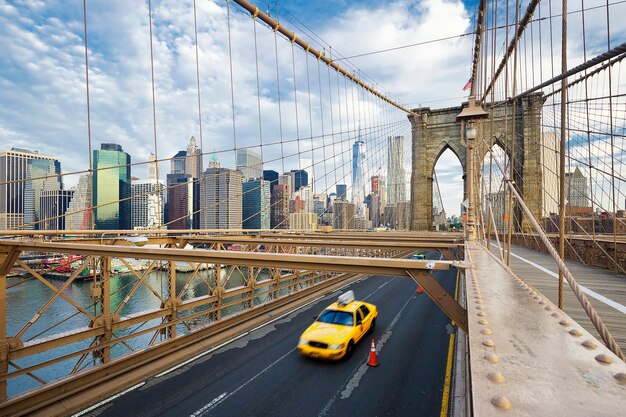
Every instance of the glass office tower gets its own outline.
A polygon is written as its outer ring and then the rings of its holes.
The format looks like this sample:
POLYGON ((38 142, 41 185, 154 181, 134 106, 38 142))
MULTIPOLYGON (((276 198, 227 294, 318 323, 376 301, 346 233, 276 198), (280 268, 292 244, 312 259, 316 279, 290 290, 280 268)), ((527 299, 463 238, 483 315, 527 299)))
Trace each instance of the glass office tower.
POLYGON ((101 149, 93 151, 93 201, 96 230, 127 230, 131 228, 131 203, 130 199, 131 193, 131 169, 129 165, 131 161, 130 155, 124 151, 120 145, 114 144, 102 144, 101 149))

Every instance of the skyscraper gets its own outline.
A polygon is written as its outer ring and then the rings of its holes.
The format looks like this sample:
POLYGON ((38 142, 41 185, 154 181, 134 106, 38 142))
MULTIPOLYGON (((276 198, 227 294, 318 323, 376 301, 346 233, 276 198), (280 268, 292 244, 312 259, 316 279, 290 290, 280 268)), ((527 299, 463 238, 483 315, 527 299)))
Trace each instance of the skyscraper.
POLYGON ((274 186, 278 184, 279 173, 273 170, 263 170, 263 180, 271 182, 270 183, 270 191, 272 191, 274 186))
POLYGON ((355 229, 355 204, 349 202, 344 200, 335 200, 333 210, 333 228, 338 230, 345 229, 355 229))
POLYGON ((188 172, 186 172, 187 152, 185 151, 178 151, 171 159, 171 163, 170 174, 184 174, 188 172))
POLYGON ((132 197, 131 204, 131 229, 150 228, 159 228, 163 223, 163 215, 164 187, 162 183, 149 179, 134 181, 131 184, 131 193, 132 197))
POLYGON ((291 170, 290 172, 293 176, 293 190, 294 192, 298 191, 301 187, 309 185, 308 180, 308 175, 307 171, 303 170, 291 170))
POLYGON ((316 214, 308 212, 298 212, 294 213, 289 213, 289 223, 290 229, 299 230, 313 230, 317 229, 318 221, 318 217, 316 214))
POLYGON ((372 176, 371 179, 371 192, 374 193, 379 193, 380 191, 380 177, 378 176, 372 176))
POLYGON ((57 189, 53 190, 42 190, 40 197, 40 216, 42 221, 39 225, 39 229, 44 230, 64 230, 66 222, 64 215, 74 194, 75 190, 64 190, 57 189))
MULTIPOLYGON (((42 155, 32 151, 21 149, 13 148, 9 151, 0 151, 0 182, 10 182, 0 185, 0 229, 12 229, 21 228, 26 224, 40 221, 40 198, 42 190, 62 190, 61 176, 53 176, 60 173, 60 163, 56 158, 42 155), (24 181, 29 178, 33 178, 54 175, 49 178, 24 181)), ((39 224, 27 226, 28 229, 38 228, 39 224)))
POLYGON ((289 199, 293 193, 294 189, 294 177, 288 173, 279 176, 278 179, 278 184, 283 184, 288 186, 288 187, 289 199))
POLYGON ((260 179, 245 182, 242 186, 242 227, 245 229, 270 229, 270 182, 260 179))
POLYGON ((364 141, 358 140, 353 144, 352 161, 352 201, 356 206, 357 213, 359 214, 366 194, 364 178, 364 168, 366 156, 366 147, 364 141))
POLYGON ((404 137, 402 136, 388 137, 388 160, 387 183, 387 204, 394 205, 397 203, 406 201, 406 188, 405 169, 403 161, 404 155, 404 137))
POLYGON ((288 184, 277 184, 273 189, 271 193, 271 201, 270 210, 271 220, 270 225, 272 229, 286 229, 290 226, 288 221, 289 217, 290 190, 288 184))
POLYGON ((236 169, 240 171, 245 179, 247 180, 263 178, 263 166, 262 159, 260 154, 250 149, 238 149, 236 152, 236 169))
POLYGON ((237 170, 232 170, 225 168, 208 168, 202 176, 200 188, 200 229, 238 229, 242 227, 242 173, 237 170))
POLYGON ((346 200, 347 198, 347 188, 346 184, 337 184, 336 187, 336 199, 341 200, 346 200))
POLYGON ((93 165, 94 169, 92 186, 95 223, 96 230, 129 230, 131 226, 131 185, 130 181, 131 175, 131 156, 123 150, 119 144, 103 143, 99 150, 93 150, 93 165))
POLYGON ((87 230, 91 229, 91 217, 92 213, 90 209, 91 193, 91 183, 89 175, 81 175, 79 181, 67 208, 65 219, 65 230, 87 230))
POLYGON ((297 192, 293 193, 294 198, 298 195, 304 201, 305 205, 305 212, 314 212, 314 197, 312 189, 310 186, 302 186, 297 192))
POLYGON ((566 194, 567 205, 571 207, 590 207, 589 191, 588 186, 587 179, 577 166, 574 171, 565 174, 566 194))
POLYGON ((167 174, 167 213, 166 218, 169 229, 177 230, 186 229, 200 229, 200 185, 199 180, 195 180, 188 174, 181 173, 177 174, 167 174))
POLYGON ((202 155, 202 151, 197 145, 196 140, 193 135, 190 139, 186 152, 185 173, 189 174, 193 178, 200 178, 202 174, 203 166, 202 162, 203 160, 202 155))
POLYGON ((557 139, 556 132, 551 132, 545 131, 541 133, 541 167, 542 173, 541 177, 542 181, 541 187, 542 199, 542 217, 549 217, 551 213, 558 213, 559 187, 558 172, 560 148, 560 139, 557 139))
POLYGON ((148 160, 148 179, 151 180, 155 181, 158 179, 157 174, 157 167, 156 156, 152 153, 150 153, 148 160))

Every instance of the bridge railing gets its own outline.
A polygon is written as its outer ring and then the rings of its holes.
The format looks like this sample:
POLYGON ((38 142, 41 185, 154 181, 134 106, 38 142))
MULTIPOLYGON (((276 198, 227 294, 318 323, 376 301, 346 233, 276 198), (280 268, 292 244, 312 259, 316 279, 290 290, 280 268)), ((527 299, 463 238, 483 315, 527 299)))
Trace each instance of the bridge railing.
MULTIPOLYGON (((323 240, 315 236, 277 242, 274 236, 240 236, 197 236, 153 237, 162 245, 133 246, 125 239, 110 239, 109 245, 87 239, 76 242, 1 241, 0 299, 4 308, 0 313, 0 332, 5 356, 0 358, 0 394, 7 409, 28 409, 53 398, 57 402, 59 383, 69 393, 86 384, 96 384, 153 360, 163 359, 164 363, 149 370, 153 373, 182 359, 175 352, 187 347, 201 351, 206 348, 202 341, 212 337, 225 337, 230 329, 268 319, 267 312, 310 300, 318 294, 342 287, 363 274, 408 275, 422 283, 427 293, 442 295, 442 290, 428 274, 431 269, 447 269, 457 261, 420 261, 395 259, 419 251, 438 250, 455 259, 461 247, 453 240, 427 243, 388 239, 387 244, 377 241, 323 240), (164 359, 172 354, 171 362, 164 359)), ((465 323, 462 309, 453 311, 459 323, 465 323)))

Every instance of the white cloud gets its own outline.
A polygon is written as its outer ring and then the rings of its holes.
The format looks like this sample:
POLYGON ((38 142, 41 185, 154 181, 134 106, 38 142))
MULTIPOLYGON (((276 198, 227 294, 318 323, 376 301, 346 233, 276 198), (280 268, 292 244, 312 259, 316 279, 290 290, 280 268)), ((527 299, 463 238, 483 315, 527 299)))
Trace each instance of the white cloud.
MULTIPOLYGON (((293 62, 290 41, 277 37, 280 91, 280 112, 278 98, 274 33, 257 22, 257 37, 261 117, 264 160, 273 160, 267 167, 278 171, 305 167, 318 178, 318 188, 331 187, 336 180, 350 184, 351 143, 359 136, 368 142, 369 157, 365 175, 378 174, 386 153, 385 138, 390 135, 404 135, 410 150, 410 126, 404 114, 368 96, 322 65, 296 47, 293 62), (311 154, 311 139, 295 141, 312 135, 316 150, 311 154), (294 102, 294 78, 297 91, 294 102)), ((60 157, 65 172, 87 169, 87 122, 82 13, 81 1, 36 3, 20 2, 10 5, 0 0, 0 60, 3 64, 0 80, 3 92, 0 102, 0 139, 4 147, 21 146, 60 157)), ((96 149, 101 142, 119 142, 135 161, 145 161, 153 148, 153 132, 149 26, 147 4, 119 1, 91 1, 87 3, 89 47, 92 145, 96 149)), ((191 134, 199 139, 193 12, 190 1, 165 0, 153 2, 153 38, 158 157, 169 157, 184 147, 191 134)), ((338 50, 347 55, 462 33, 470 26, 467 13, 460 1, 404 0, 387 3, 369 11, 357 5, 315 30, 338 50)), ((468 75, 471 40, 467 38, 356 59, 354 63, 405 102, 418 102, 457 96, 468 75)), ((197 1, 203 138, 205 152, 217 150, 219 159, 232 166, 234 149, 226 10, 222 2, 197 1)), ((257 86, 252 18, 234 6, 230 9, 237 147, 260 145, 257 86)), ((160 163, 161 176, 169 171, 169 163, 160 163)), ((144 177, 146 168, 136 167, 132 173, 144 177)), ((67 184, 77 183, 77 177, 66 179, 67 184)))

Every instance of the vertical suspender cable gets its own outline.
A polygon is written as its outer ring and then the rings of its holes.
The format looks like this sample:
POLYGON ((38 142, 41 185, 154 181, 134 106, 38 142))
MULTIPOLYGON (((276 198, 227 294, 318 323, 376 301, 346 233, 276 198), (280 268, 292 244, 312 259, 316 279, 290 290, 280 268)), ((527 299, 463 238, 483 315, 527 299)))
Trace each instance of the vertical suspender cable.
POLYGON ((199 67, 199 57, 198 42, 197 19, 196 4, 196 0, 193 0, 194 22, 195 48, 196 72, 197 90, 198 112, 199 133, 200 141, 200 176, 204 170, 203 158, 204 158, 203 136, 202 123, 202 115, 200 82, 199 67))
MULTIPOLYGON (((565 163, 566 157, 565 153, 567 136, 566 126, 567 116, 567 76, 561 80, 561 102, 560 109, 561 113, 560 130, 560 159, 559 163, 560 181, 559 206, 559 257, 564 261, 565 241, 565 163)), ((562 15, 561 54, 561 70, 563 74, 567 71, 567 0, 562 0, 562 15)), ((561 269, 559 271, 558 294, 558 308, 563 309, 563 293, 564 275, 561 269)))
MULTIPOLYGON (((226 0, 227 4, 227 15, 228 37, 229 64, 230 76, 231 103, 232 120, 233 130, 233 152, 235 152, 237 148, 236 133, 235 101, 234 96, 234 76, 233 72, 232 51, 231 29, 230 16, 230 0, 226 0)), ((236 155, 235 153, 234 158, 235 166, 236 164, 236 155)))
MULTIPOLYGON (((515 159, 517 136, 517 100, 514 98, 512 105, 510 152, 510 166, 509 181, 515 182, 515 170, 516 157, 515 159)), ((513 223, 513 218, 515 217, 515 213, 513 209, 513 195, 509 191, 508 210, 508 235, 507 246, 508 250, 507 255, 507 264, 510 265, 510 258, 513 223)), ((517 66, 519 46, 519 38, 518 38, 513 51, 513 66, 512 89, 512 96, 515 97, 517 84, 517 66)), ((516 34, 519 24, 519 0, 516 0, 515 7, 515 32, 516 34)), ((517 220, 521 223, 521 218, 517 220)), ((522 173, 520 173, 521 178, 522 173)))
POLYGON ((153 47, 152 15, 151 0, 148 0, 149 14, 150 51, 151 73, 152 105, 153 121, 153 143, 155 154, 155 168, 157 181, 157 185, 155 188, 157 195, 158 202, 157 217, 160 221, 162 217, 162 202, 160 190, 158 186, 159 176, 159 164, 157 140, 156 106, 155 85, 154 70, 153 47))
MULTIPOLYGON (((614 144, 615 140, 613 122, 613 102, 612 79, 612 67, 610 64, 607 69, 608 73, 608 82, 609 92, 608 96, 609 102, 609 123, 610 133, 611 155, 611 179, 612 201, 613 225, 613 250, 614 258, 617 259, 617 242, 616 238, 617 230, 617 211, 615 183, 615 149, 614 144)), ((606 11, 607 33, 607 50, 611 51, 610 22, 610 11, 609 9, 610 5, 608 0, 606 0, 606 11)))
POLYGON ((87 28, 86 5, 86 0, 83 0, 83 12, 84 40, 85 62, 86 90, 87 113, 88 143, 89 176, 89 181, 88 188, 89 192, 88 203, 88 213, 90 220, 90 229, 95 230, 95 219, 92 208, 93 204, 93 166, 92 155, 91 132, 90 103, 89 76, 88 45, 87 28))

